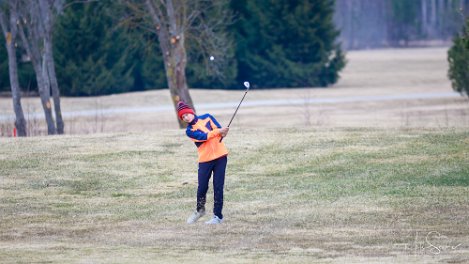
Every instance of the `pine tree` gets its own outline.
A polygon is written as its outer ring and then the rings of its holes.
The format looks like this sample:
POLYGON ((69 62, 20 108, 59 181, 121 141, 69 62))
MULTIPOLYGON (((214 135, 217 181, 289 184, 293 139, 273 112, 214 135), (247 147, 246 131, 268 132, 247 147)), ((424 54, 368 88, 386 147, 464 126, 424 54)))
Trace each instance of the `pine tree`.
POLYGON ((345 58, 336 40, 339 32, 335 28, 332 20, 334 1, 328 0, 265 0, 255 1, 237 0, 232 2, 232 8, 239 16, 238 20, 233 27, 236 31, 238 68, 238 82, 249 80, 258 87, 296 87, 327 86, 337 82, 339 77, 338 73, 345 65, 345 58))
POLYGON ((154 40, 145 39, 145 35, 140 32, 129 30, 123 27, 119 27, 113 14, 118 5, 114 1, 108 0, 84 4, 74 4, 68 9, 60 21, 56 31, 55 42, 58 77, 65 95, 98 95, 143 90, 157 86, 164 87, 164 82, 156 82, 164 77, 162 59, 157 56, 151 56, 152 53, 146 53, 147 45, 152 45, 156 49, 157 45, 154 40), (160 74, 162 78, 154 78, 160 74))
MULTIPOLYGON (((19 79, 20 87, 23 92, 29 92, 37 90, 37 86, 34 73, 32 66, 30 62, 23 62, 20 55, 26 53, 19 46, 17 50, 18 71, 18 75, 19 79)), ((5 45, 1 44, 0 47, 0 92, 10 92, 10 86, 8 72, 8 57, 5 45)), ((4 39, 3 36, 0 36, 0 43, 4 43, 4 39)))
POLYGON ((462 33, 455 37, 453 41, 453 45, 448 52, 448 57, 449 67, 448 76, 452 83, 453 89, 463 95, 469 96, 469 19, 467 19, 466 24, 464 28, 462 33))

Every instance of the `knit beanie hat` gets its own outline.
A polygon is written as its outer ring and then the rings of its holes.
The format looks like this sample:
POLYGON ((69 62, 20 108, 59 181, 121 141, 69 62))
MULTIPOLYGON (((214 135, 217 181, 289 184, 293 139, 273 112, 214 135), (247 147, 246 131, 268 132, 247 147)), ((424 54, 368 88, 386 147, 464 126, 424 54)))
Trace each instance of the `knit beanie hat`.
POLYGON ((179 101, 177 104, 178 117, 181 119, 182 119, 182 116, 187 113, 191 113, 191 114, 195 115, 195 113, 193 109, 188 105, 184 102, 183 101, 179 101))

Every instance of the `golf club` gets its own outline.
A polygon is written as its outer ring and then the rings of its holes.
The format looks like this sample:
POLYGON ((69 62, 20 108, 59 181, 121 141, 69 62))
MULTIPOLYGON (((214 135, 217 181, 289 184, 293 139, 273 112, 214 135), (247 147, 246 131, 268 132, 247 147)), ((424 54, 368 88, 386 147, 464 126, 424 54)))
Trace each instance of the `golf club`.
MULTIPOLYGON (((236 115, 239 108, 244 99, 250 88, 250 83, 247 81, 246 81, 243 83, 246 88, 245 94, 243 96, 234 113, 227 127, 229 128, 233 120, 236 115)), ((223 136, 220 140, 221 143, 223 139, 223 136)))

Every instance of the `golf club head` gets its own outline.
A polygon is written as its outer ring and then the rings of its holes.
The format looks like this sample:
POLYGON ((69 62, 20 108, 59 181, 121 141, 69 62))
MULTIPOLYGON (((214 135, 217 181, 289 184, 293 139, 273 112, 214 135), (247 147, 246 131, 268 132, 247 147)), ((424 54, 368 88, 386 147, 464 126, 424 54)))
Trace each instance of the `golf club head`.
POLYGON ((247 81, 246 81, 243 83, 246 88, 249 89, 250 87, 250 83, 247 81))

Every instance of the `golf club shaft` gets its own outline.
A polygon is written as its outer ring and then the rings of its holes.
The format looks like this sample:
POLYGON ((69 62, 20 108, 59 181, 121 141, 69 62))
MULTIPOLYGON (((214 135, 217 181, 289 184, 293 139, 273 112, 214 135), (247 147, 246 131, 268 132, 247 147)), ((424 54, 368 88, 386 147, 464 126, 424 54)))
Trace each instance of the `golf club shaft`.
MULTIPOLYGON (((236 109, 227 127, 229 128, 233 120, 237 113, 240 106, 249 90, 250 89, 247 89, 241 100, 236 109)), ((220 140, 221 143, 223 139, 223 136, 220 140)))
POLYGON ((238 111, 238 110, 240 107, 240 106, 244 99, 248 91, 248 89, 243 96, 242 99, 238 105, 229 123, 227 127, 230 127, 231 124, 238 111))

